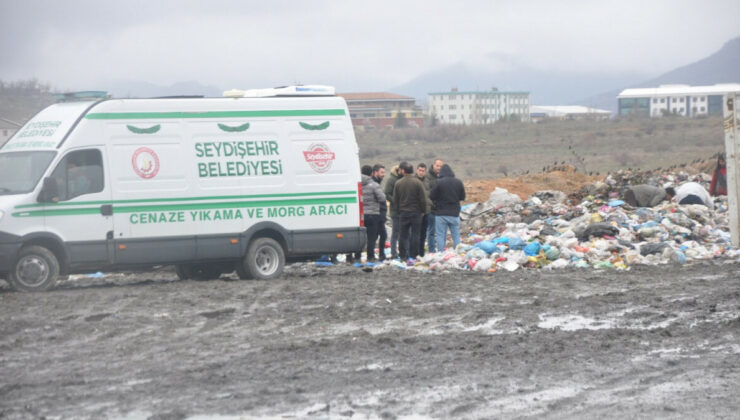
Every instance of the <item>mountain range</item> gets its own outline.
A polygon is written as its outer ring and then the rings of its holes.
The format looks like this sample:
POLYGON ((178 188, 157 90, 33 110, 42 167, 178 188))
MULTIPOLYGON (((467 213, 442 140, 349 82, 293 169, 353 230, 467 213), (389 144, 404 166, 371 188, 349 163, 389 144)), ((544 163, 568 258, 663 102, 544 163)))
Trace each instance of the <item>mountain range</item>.
POLYGON ((663 84, 709 85, 720 83, 740 83, 740 36, 725 43, 721 49, 708 57, 646 80, 646 76, 635 73, 629 73, 609 75, 602 72, 588 72, 580 73, 537 70, 520 64, 509 57, 496 54, 489 54, 484 61, 473 64, 459 63, 425 73, 404 84, 395 87, 390 91, 415 97, 417 101, 425 102, 429 92, 449 91, 451 87, 457 87, 459 91, 468 90, 487 90, 496 86, 499 90, 530 91, 530 102, 535 105, 582 105, 609 110, 615 113, 617 106, 616 97, 623 89, 637 87, 656 87, 663 84))
MULTIPOLYGON (((740 36, 725 43, 719 51, 707 57, 652 78, 640 73, 572 72, 541 70, 530 67, 519 62, 514 57, 498 53, 488 54, 473 62, 460 62, 424 73, 403 84, 392 87, 380 87, 377 89, 415 97, 420 104, 426 103, 429 92, 448 91, 455 86, 459 91, 488 90, 495 87, 502 91, 530 91, 530 102, 535 105, 581 105, 604 109, 615 112, 617 105, 616 97, 624 88, 656 86, 664 84, 712 85, 718 83, 740 83, 740 36)), ((126 80, 116 80, 108 83, 103 88, 117 97, 154 97, 188 95, 221 96, 223 88, 201 84, 195 81, 181 82, 168 86, 161 86, 146 82, 126 80)))

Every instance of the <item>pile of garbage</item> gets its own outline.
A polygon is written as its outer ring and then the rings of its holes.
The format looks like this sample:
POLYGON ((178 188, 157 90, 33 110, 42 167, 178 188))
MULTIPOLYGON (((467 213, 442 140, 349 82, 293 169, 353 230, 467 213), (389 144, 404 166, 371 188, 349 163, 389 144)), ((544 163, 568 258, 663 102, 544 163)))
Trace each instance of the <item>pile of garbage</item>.
MULTIPOLYGON (((567 196, 564 192, 547 190, 536 192, 524 200, 504 189, 496 188, 486 202, 465 205, 461 213, 462 243, 453 249, 427 254, 417 260, 388 260, 373 267, 379 268, 390 267, 423 271, 468 270, 481 272, 512 271, 529 268, 550 270, 568 267, 628 269, 635 264, 682 264, 719 258, 738 259, 740 251, 731 247, 726 197, 716 197, 713 209, 700 205, 680 205, 667 201, 653 208, 634 208, 619 199, 626 188, 637 183, 649 183, 660 187, 677 186, 686 181, 699 182, 707 186, 711 177, 703 173, 692 175, 684 172, 672 173, 634 173, 623 171, 608 176, 602 181, 584 186, 578 193, 567 196)), ((367 264, 356 263, 363 268, 367 264)))

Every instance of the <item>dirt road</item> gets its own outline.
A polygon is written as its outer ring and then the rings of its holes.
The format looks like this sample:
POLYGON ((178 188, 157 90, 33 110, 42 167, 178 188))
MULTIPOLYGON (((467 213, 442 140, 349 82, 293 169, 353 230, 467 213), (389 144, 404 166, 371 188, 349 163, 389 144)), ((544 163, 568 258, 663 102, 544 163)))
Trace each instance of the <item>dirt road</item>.
POLYGON ((389 269, 366 273, 352 267, 314 268, 294 265, 282 279, 270 282, 225 279, 205 282, 178 281, 171 271, 72 279, 55 291, 38 294, 13 293, 0 281, 0 418, 167 419, 196 418, 435 418, 735 418, 740 410, 740 280, 737 264, 707 264, 688 267, 636 267, 626 273, 612 270, 521 271, 480 275, 457 273, 430 275, 389 269))

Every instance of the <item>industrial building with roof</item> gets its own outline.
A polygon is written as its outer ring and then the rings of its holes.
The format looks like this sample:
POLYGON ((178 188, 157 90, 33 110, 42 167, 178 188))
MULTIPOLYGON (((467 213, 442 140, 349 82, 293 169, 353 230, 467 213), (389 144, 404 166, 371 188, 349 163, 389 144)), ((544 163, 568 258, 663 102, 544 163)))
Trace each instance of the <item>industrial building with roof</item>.
POLYGON ((542 106, 532 105, 530 108, 530 117, 533 122, 537 122, 546 118, 566 120, 596 120, 609 119, 612 111, 577 105, 549 106, 542 106))
POLYGON ((415 98, 398 94, 383 92, 364 92, 360 93, 341 93, 337 94, 346 100, 353 126, 360 129, 392 129, 400 126, 417 127, 423 127, 424 117, 421 108, 417 106, 415 98))
POLYGON ((496 88, 486 91, 459 91, 454 87, 450 92, 441 92, 429 93, 429 107, 428 111, 431 117, 441 124, 459 125, 470 124, 468 125, 491 124, 501 119, 515 117, 523 121, 529 121, 530 115, 530 105, 529 92, 507 91, 500 91, 496 88))
POLYGON ((631 115, 637 115, 653 117, 659 117, 665 115, 680 115, 690 117, 712 115, 721 115, 723 111, 723 95, 740 92, 740 83, 731 84, 718 84, 706 86, 672 85, 662 85, 656 88, 633 88, 622 91, 618 96, 618 115, 622 116, 631 115))

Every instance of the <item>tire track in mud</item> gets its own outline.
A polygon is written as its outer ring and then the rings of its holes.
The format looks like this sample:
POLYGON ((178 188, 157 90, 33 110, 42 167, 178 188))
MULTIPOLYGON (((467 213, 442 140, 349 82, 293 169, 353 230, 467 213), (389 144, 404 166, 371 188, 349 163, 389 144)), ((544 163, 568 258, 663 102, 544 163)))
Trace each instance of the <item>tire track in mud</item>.
MULTIPOLYGON (((580 270, 547 273, 532 271, 478 275, 462 273, 431 275, 385 270, 365 273, 347 267, 289 269, 286 276, 273 282, 223 280, 208 282, 176 281, 169 273, 137 274, 105 287, 88 287, 84 279, 55 292, 31 295, 0 292, 0 416, 11 418, 58 416, 62 418, 170 417, 183 418, 199 415, 297 416, 314 418, 393 417, 416 414, 433 418, 550 417, 670 417, 674 415, 731 417, 740 407, 734 388, 739 381, 740 279, 735 266, 706 265, 680 268, 644 267, 627 272, 580 270)), ((97 286, 106 279, 91 279, 97 286)))

